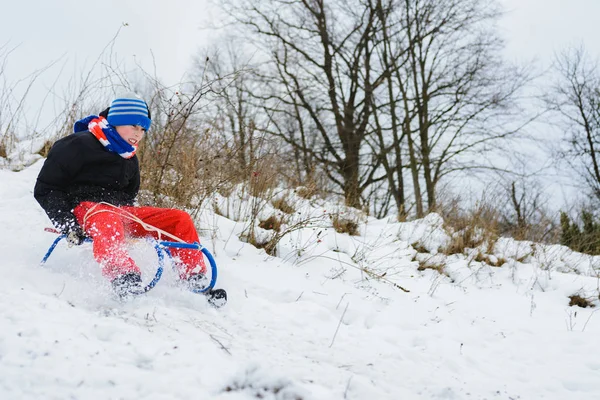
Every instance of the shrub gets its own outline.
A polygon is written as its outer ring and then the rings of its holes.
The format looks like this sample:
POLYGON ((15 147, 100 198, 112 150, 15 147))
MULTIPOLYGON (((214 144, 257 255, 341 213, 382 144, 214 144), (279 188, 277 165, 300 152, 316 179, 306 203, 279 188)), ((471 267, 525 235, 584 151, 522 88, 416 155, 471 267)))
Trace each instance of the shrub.
POLYGON ((42 148, 36 153, 45 158, 46 158, 53 144, 53 142, 51 141, 45 141, 42 147, 42 148))
POLYGON ((600 254, 600 223, 596 221, 592 213, 584 210, 581 214, 581 228, 576 222, 572 222, 568 215, 562 211, 560 216, 561 234, 561 243, 575 251, 592 255, 596 255, 600 254))
POLYGON ((281 198, 277 198, 272 201, 272 205, 277 209, 287 214, 291 214, 295 212, 295 209, 289 203, 286 197, 279 197, 281 198))
POLYGON ((332 223, 334 228, 336 232, 341 233, 346 233, 352 236, 358 236, 359 234, 358 227, 358 223, 349 219, 342 218, 338 215, 334 215, 332 218, 332 223))
POLYGON ((578 306, 582 308, 593 307, 594 307, 594 305, 591 301, 586 298, 579 295, 579 294, 576 294, 569 296, 570 302, 569 301, 569 306, 578 306))
POLYGON ((248 166, 248 170, 244 172, 248 175, 250 194, 255 197, 269 197, 265 195, 279 184, 279 172, 282 168, 281 163, 276 154, 270 154, 268 155, 263 155, 254 159, 252 164, 248 166))
POLYGON ((6 144, 2 141, 0 141, 0 157, 2 158, 6 158, 8 154, 7 153, 7 148, 6 144))
POLYGON ((281 230, 282 221, 279 219, 274 215, 273 215, 263 221, 260 221, 259 226, 260 228, 268 230, 273 230, 277 232, 281 230))
POLYGON ((416 271, 423 271, 429 269, 436 271, 441 275, 446 275, 447 277, 447 273, 445 271, 445 265, 440 263, 441 264, 435 263, 419 262, 419 266, 416 271))
POLYGON ((456 204, 450 208, 442 210, 446 229, 450 233, 451 241, 445 248, 439 250, 448 255, 457 254, 462 254, 466 248, 475 248, 485 245, 485 252, 490 253, 499 236, 498 233, 499 213, 497 209, 492 205, 482 201, 477 204, 473 209, 466 211, 461 210, 456 204))
POLYGON ((271 256, 276 256, 276 248, 277 242, 272 238, 268 238, 264 237, 258 238, 254 230, 250 230, 252 231, 240 235, 239 239, 252 245, 258 249, 264 249, 267 254, 271 256))
POLYGON ((311 198, 317 194, 317 190, 316 185, 312 184, 308 184, 310 185, 298 187, 295 192, 301 197, 306 199, 310 199, 311 198))
POLYGON ((500 267, 504 264, 506 263, 506 259, 505 259, 501 257, 496 257, 492 255, 484 254, 482 252, 478 252, 474 258, 474 261, 479 262, 481 262, 493 267, 500 267))
POLYGON ((428 269, 433 270, 437 272, 441 275, 449 276, 445 269, 446 265, 444 261, 445 257, 440 255, 434 256, 429 255, 424 253, 417 253, 412 257, 411 261, 418 263, 417 271, 424 271, 428 269))
POLYGON ((417 242, 412 243, 411 246, 419 253, 429 253, 429 250, 421 243, 417 241, 417 242))

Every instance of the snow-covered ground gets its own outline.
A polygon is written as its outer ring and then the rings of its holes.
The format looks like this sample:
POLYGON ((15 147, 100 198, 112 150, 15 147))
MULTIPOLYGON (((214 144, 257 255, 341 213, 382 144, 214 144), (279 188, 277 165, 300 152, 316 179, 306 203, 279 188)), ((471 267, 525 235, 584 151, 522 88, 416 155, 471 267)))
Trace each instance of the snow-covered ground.
MULTIPOLYGON (((219 212, 234 219, 229 219, 206 210, 198 219, 204 245, 214 253, 219 269, 218 287, 227 288, 230 302, 222 309, 211 309, 204 297, 180 290, 169 270, 154 290, 125 304, 116 301, 92 258, 90 244, 70 249, 62 242, 44 267, 38 264, 55 236, 42 230, 50 223, 31 195, 42 160, 18 173, 0 169, 0 276, 0 399, 369 399, 503 399, 600 399, 600 317, 593 308, 568 307, 569 295, 597 296, 599 258, 575 254, 560 246, 544 246, 501 239, 488 259, 506 261, 495 268, 464 255, 445 256, 437 252, 449 239, 438 216, 403 224, 350 215, 359 219, 360 237, 336 233, 328 224, 327 214, 340 209, 334 204, 311 203, 291 195, 287 198, 297 209, 298 220, 311 218, 312 225, 293 230, 280 241, 276 258, 238 239, 246 227, 243 194, 235 192, 228 198, 215 198, 219 212), (416 270, 424 264, 445 266, 445 276, 431 269, 416 270)), ((157 258, 149 243, 132 244, 132 252, 150 279, 157 258)), ((257 227, 257 236, 269 234, 257 227)))

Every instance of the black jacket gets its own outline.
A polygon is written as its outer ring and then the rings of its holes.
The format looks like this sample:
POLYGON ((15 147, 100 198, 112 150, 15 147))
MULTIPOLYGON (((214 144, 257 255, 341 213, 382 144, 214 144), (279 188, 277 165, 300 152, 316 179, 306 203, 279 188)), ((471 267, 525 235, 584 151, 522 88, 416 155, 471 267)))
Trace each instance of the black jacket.
POLYGON ((34 196, 57 228, 64 232, 78 226, 72 211, 81 201, 106 202, 116 205, 132 205, 139 189, 140 183, 139 165, 137 155, 127 160, 116 153, 108 151, 89 131, 85 131, 72 134, 55 142, 38 176, 34 191, 34 196))

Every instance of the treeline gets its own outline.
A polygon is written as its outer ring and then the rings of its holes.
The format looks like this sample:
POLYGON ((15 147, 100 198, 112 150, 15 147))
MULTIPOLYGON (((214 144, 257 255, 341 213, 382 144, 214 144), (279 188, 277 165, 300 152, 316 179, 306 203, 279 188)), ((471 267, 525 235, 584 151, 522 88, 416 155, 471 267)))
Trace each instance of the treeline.
POLYGON ((237 1, 227 3, 228 12, 262 50, 257 67, 243 79, 252 80, 252 87, 248 86, 243 101, 256 114, 269 115, 267 120, 246 122, 286 144, 294 157, 294 177, 300 182, 311 180, 316 175, 324 175, 332 191, 340 193, 349 207, 366 207, 379 216, 395 212, 400 220, 410 213, 419 217, 438 208, 438 186, 445 176, 457 171, 489 166, 485 155, 496 141, 507 140, 519 130, 511 121, 516 111, 517 96, 527 77, 521 70, 504 63, 500 56, 502 42, 493 27, 500 11, 492 2, 477 0, 350 1, 237 1))

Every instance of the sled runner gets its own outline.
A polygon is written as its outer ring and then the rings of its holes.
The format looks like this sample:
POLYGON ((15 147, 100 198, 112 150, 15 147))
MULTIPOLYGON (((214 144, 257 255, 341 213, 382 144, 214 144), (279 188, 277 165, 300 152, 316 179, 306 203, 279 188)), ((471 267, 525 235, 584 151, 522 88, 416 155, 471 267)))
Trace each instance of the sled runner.
MULTIPOLYGON (((211 272, 209 284, 205 287, 200 289, 190 289, 192 292, 206 295, 210 304, 216 307, 221 307, 226 303, 227 299, 226 292, 222 289, 214 289, 217 278, 217 268, 216 263, 211 253, 199 243, 186 243, 166 241, 153 240, 154 248, 158 257, 158 266, 155 275, 151 281, 145 286, 140 294, 146 293, 156 286, 160 280, 163 273, 164 267, 165 254, 171 258, 170 248, 177 248, 194 249, 202 252, 208 261, 210 265, 211 272)), ((66 239, 66 235, 62 234, 58 231, 52 228, 45 228, 46 231, 59 234, 49 248, 42 260, 40 265, 44 265, 60 241, 66 239)), ((84 242, 92 242, 92 238, 86 238, 84 242)))

